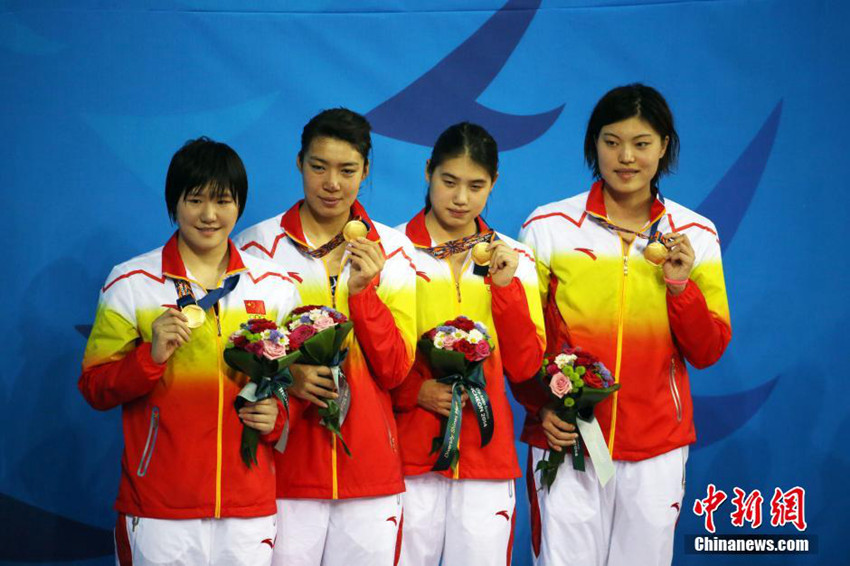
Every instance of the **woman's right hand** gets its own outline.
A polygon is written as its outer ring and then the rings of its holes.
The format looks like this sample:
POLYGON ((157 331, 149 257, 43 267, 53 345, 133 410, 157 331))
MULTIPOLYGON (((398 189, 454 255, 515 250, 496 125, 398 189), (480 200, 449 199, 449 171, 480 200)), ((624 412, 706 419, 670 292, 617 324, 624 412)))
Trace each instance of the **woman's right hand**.
POLYGON ((293 384, 288 390, 295 396, 310 402, 322 408, 328 407, 322 399, 335 399, 339 396, 335 389, 331 369, 326 366, 303 364, 292 364, 289 368, 293 378, 293 384))
POLYGON ((578 435, 575 431, 575 426, 559 418, 556 414, 555 410, 550 407, 543 407, 539 413, 542 423, 542 427, 548 443, 552 450, 560 453, 564 447, 573 446, 576 442, 578 435))
POLYGON ((151 357, 156 364, 164 364, 178 348, 189 341, 191 337, 191 330, 188 326, 188 318, 181 312, 170 307, 152 322, 151 357))
MULTIPOLYGON (((452 397, 452 386, 447 384, 440 383, 434 379, 428 379, 422 383, 419 392, 417 401, 420 406, 430 411, 445 417, 449 417, 451 409, 452 397)), ((465 406, 469 396, 464 392, 462 396, 462 407, 465 406)))

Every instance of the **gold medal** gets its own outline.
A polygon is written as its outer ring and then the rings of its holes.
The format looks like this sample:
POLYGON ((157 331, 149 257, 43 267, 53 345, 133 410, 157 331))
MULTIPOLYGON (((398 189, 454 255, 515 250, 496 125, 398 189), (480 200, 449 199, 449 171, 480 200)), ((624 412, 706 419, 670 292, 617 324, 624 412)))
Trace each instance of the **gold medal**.
POLYGON ((189 304, 181 309, 181 311, 188 319, 187 326, 191 329, 199 328, 204 323, 206 315, 203 309, 196 304, 189 304))
POLYGON ((367 237, 368 229, 365 223, 359 220, 354 220, 347 222, 342 231, 344 239, 349 242, 361 237, 367 237))
POLYGON ((476 264, 484 266, 488 265, 492 256, 492 252, 488 249, 490 244, 484 242, 480 242, 472 247, 471 255, 473 260, 476 264))
POLYGON ((644 256, 647 261, 657 266, 662 264, 667 259, 668 253, 667 247, 661 242, 656 240, 649 243, 644 250, 644 256))

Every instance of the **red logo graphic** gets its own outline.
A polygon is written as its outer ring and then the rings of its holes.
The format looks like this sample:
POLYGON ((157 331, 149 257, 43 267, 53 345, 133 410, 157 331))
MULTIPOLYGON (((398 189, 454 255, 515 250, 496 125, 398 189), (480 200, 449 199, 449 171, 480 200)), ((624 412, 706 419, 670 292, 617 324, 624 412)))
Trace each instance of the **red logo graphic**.
POLYGON ((391 522, 395 525, 397 526, 398 524, 397 519, 394 515, 386 519, 387 522, 391 522))
POLYGON ((247 314, 265 315, 266 313, 264 302, 263 300, 245 300, 244 302, 247 314))
POLYGON ((732 525, 738 527, 743 527, 745 522, 749 522, 753 529, 758 528, 762 522, 762 504, 764 499, 759 490, 757 489, 745 497, 746 492, 738 487, 733 488, 735 496, 731 501, 736 509, 730 514, 732 525))
POLYGON ((268 538, 261 541, 261 544, 266 544, 270 546, 270 548, 274 548, 274 542, 272 539, 268 538))
POLYGON ((705 529, 711 533, 715 533, 714 513, 718 508, 727 498, 727 494, 721 490, 717 490, 715 484, 709 484, 707 490, 707 497, 703 500, 697 500, 694 502, 693 511, 697 516, 705 515, 705 529))
POLYGON ((805 531, 807 528, 804 509, 805 491, 802 487, 797 486, 784 492, 777 487, 771 500, 771 526, 783 526, 790 523, 796 527, 798 531, 805 531))
POLYGON ((510 518, 509 513, 505 510, 503 510, 496 513, 494 514, 497 516, 503 516, 506 520, 510 522, 510 518))

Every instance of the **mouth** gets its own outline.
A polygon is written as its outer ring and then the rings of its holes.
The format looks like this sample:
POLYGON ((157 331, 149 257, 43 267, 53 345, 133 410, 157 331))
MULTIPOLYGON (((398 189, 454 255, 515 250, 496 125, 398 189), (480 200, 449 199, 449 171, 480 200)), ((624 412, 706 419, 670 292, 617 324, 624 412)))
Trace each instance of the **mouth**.
POLYGON ((447 210, 452 217, 457 218, 462 218, 469 214, 469 210, 462 210, 449 208, 447 210))
POLYGON ((318 197, 323 205, 330 208, 334 207, 340 203, 343 199, 337 198, 318 197))
POLYGON ((218 227, 196 227, 196 230, 202 234, 207 235, 211 235, 221 229, 218 227))
POLYGON ((617 176, 624 180, 628 180, 636 176, 639 172, 639 170, 633 169, 615 169, 614 171, 617 176))

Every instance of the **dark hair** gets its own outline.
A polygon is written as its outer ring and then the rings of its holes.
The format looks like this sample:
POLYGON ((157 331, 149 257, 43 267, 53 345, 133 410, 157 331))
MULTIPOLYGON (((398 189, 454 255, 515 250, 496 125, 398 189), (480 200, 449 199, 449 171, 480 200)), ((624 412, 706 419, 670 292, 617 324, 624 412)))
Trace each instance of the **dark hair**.
POLYGON ((365 117, 349 109, 340 107, 324 110, 315 116, 304 126, 301 136, 301 148, 298 154, 299 161, 303 159, 305 153, 314 139, 321 137, 327 137, 341 140, 349 143, 362 155, 365 164, 369 164, 369 154, 371 150, 371 125, 365 117))
POLYGON ((236 202, 241 216, 246 204, 248 187, 247 175, 242 161, 236 152, 227 145, 202 136, 197 139, 187 141, 172 157, 166 177, 165 196, 168 213, 172 221, 176 220, 177 205, 180 199, 200 192, 208 187, 210 198, 215 199, 227 194, 236 202))
MULTIPOLYGON (((462 122, 451 126, 441 133, 434 145, 427 168, 428 175, 432 175, 435 169, 446 161, 464 155, 468 156, 471 160, 485 169, 493 180, 498 175, 498 147, 495 140, 486 129, 479 125, 467 122, 462 122)), ((425 204, 426 211, 431 209, 430 197, 426 191, 425 204)))
POLYGON ((659 163, 658 169, 650 184, 655 191, 660 177, 668 173, 675 167, 679 150, 679 138, 674 126, 673 115, 664 97, 654 88, 639 83, 613 88, 598 101, 588 121, 584 144, 585 161, 592 171, 595 178, 601 178, 598 159, 597 143, 601 130, 604 126, 634 117, 643 118, 663 139, 668 138, 666 151, 659 163))

